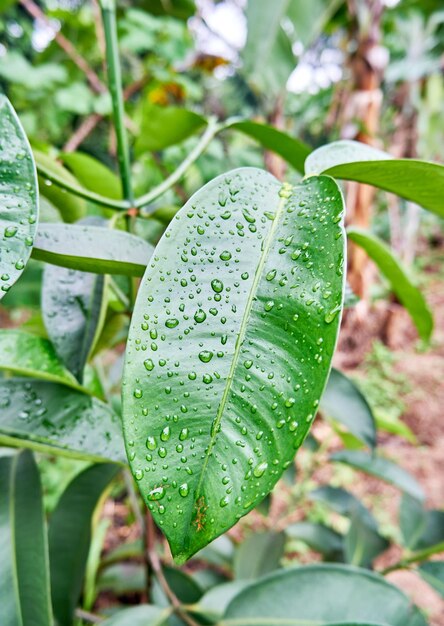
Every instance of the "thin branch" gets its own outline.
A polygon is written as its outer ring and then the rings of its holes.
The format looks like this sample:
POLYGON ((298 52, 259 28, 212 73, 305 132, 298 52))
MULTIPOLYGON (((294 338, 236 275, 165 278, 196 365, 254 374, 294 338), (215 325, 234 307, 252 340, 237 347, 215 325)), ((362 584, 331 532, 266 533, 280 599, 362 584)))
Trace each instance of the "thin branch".
POLYGON ((425 560, 429 557, 440 552, 444 552, 444 542, 441 542, 423 550, 415 552, 408 557, 401 559, 393 565, 386 568, 379 572, 380 574, 385 575, 393 571, 401 569, 407 569, 411 565, 425 560))
POLYGON ((47 26, 53 30, 55 40, 60 47, 75 64, 85 75, 91 87, 97 94, 101 94, 107 92, 107 88, 96 73, 68 39, 61 33, 56 30, 48 17, 43 12, 39 6, 32 0, 19 0, 20 3, 31 16, 35 19, 43 21, 47 26))
POLYGON ((207 128, 198 143, 195 147, 173 173, 161 183, 146 194, 136 199, 133 206, 140 208, 149 204, 162 195, 179 181, 187 170, 197 159, 200 156, 217 133, 226 128, 226 124, 219 124, 214 118, 210 118, 208 124, 207 128))
POLYGON ((103 118, 101 114, 94 113, 87 117, 83 121, 63 147, 63 152, 72 152, 76 151, 80 144, 82 144, 89 135, 103 118))
POLYGON ((104 618, 92 613, 79 608, 75 610, 75 616, 82 620, 93 624, 97 624, 105 620, 104 619, 104 618))

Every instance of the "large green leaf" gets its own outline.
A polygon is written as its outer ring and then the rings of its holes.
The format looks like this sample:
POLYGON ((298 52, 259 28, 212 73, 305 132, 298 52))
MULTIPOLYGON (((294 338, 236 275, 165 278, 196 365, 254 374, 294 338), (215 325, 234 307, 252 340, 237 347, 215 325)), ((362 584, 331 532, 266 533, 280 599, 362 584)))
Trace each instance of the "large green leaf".
POLYGON ((120 419, 109 406, 85 394, 54 383, 20 379, 0 380, 0 445, 29 448, 53 454, 100 461, 109 460, 124 463, 126 459, 122 440, 120 419))
POLYGON ((290 626, 321 626, 334 623, 347 624, 358 622, 367 622, 380 624, 386 626, 426 626, 426 621, 404 593, 378 575, 355 567, 341 565, 318 564, 286 570, 273 574, 254 583, 239 593, 230 603, 219 626, 276 626, 281 623, 290 626))
POLYGON ((416 327, 421 338, 425 340, 429 339, 433 330, 433 315, 421 291, 411 281, 401 263, 385 244, 375 236, 363 230, 356 228, 348 228, 346 237, 364 249, 390 283, 391 288, 410 315, 416 327))
POLYGON ((122 198, 122 192, 120 178, 113 171, 96 159, 87 154, 80 152, 72 152, 70 153, 61 153, 59 157, 72 171, 78 182, 87 189, 104 196, 118 200, 122 198))
POLYGON ((334 453, 330 458, 334 461, 344 463, 354 468, 375 476, 397 487, 414 498, 420 500, 424 500, 424 494, 420 485, 414 477, 395 463, 379 456, 371 455, 359 450, 345 450, 334 453))
POLYGON ((105 276, 46 264, 43 275, 42 298, 42 313, 47 332, 59 357, 76 378, 82 383, 83 370, 100 332, 104 318, 105 276))
POLYGON ((249 136, 259 142, 265 149, 273 151, 289 163, 293 168, 302 173, 304 172, 304 163, 311 151, 311 148, 301 141, 269 125, 248 121, 240 121, 230 124, 227 128, 239 131, 249 136))
POLYGON ((375 186, 398 195, 416 203, 440 216, 444 216, 444 203, 442 199, 444 194, 444 166, 436 163, 410 159, 394 159, 389 154, 354 141, 342 140, 322 147, 311 153, 305 162, 305 171, 307 175, 324 173, 335 177, 364 183, 375 186))
POLYGON ((115 477, 119 467, 112 464, 100 464, 88 467, 74 478, 63 493, 51 517, 49 527, 49 548, 51 579, 51 589, 53 609, 59 626, 71 626, 74 612, 81 592, 90 543, 92 516, 99 500, 110 481, 115 477))
POLYGON ((47 340, 28 333, 15 330, 0 330, 0 370, 5 370, 18 375, 30 376, 38 379, 56 382, 78 389, 79 384, 70 372, 66 370, 58 358, 51 343, 47 340))
POLYGON ((0 94, 0 232, 1 239, 0 250, 0 299, 19 278, 30 256, 36 230, 38 217, 38 192, 36 170, 30 147, 23 129, 13 108, 5 96, 0 94))
POLYGON ((13 456, 0 456, 0 554, 1 558, 0 577, 1 603, 1 623, 9 626, 52 626, 53 622, 50 598, 48 550, 40 480, 38 469, 30 451, 23 451, 13 456))
POLYGON ((142 277, 153 251, 153 247, 141 238, 119 230, 111 230, 100 226, 86 225, 42 224, 38 228, 33 254, 34 258, 56 265, 87 272, 132 275, 142 277))
POLYGON ((376 445, 376 428, 374 416, 368 403, 364 396, 352 380, 336 369, 332 368, 326 388, 321 399, 321 410, 325 412, 331 418, 343 425, 354 435, 361 441, 373 449, 376 445))
POLYGON ((143 107, 142 114, 141 130, 138 136, 135 147, 137 153, 140 154, 146 151, 158 151, 183 141, 195 133, 204 126, 207 122, 205 118, 192 111, 185 109, 171 106, 167 107, 162 107, 146 101, 143 107))
MULTIPOLYGON (((84 216, 86 212, 86 204, 83 199, 48 181, 43 177, 39 175, 39 186, 41 195, 45 196, 59 211, 65 222, 74 222, 84 216)), ((44 153, 34 149, 33 152, 37 166, 41 166, 53 174, 70 184, 75 186, 79 186, 78 182, 74 176, 60 163, 44 153)))
POLYGON ((282 185, 267 172, 245 167, 215 179, 194 195, 173 220, 157 248, 139 291, 128 340, 123 390, 123 410, 126 445, 133 472, 150 510, 166 535, 177 561, 183 561, 230 527, 264 498, 291 462, 311 426, 327 378, 338 331, 343 295, 344 236, 342 227, 343 201, 338 185, 329 177, 312 178, 294 187, 282 185))

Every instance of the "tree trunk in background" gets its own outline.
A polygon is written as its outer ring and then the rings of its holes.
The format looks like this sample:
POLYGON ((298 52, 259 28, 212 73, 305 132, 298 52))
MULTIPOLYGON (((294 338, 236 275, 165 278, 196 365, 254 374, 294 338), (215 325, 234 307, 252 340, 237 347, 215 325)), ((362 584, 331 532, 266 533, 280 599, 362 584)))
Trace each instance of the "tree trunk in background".
MULTIPOLYGON (((382 76, 388 60, 386 50, 380 45, 381 33, 381 22, 384 6, 382 0, 347 0, 352 23, 349 43, 356 48, 350 53, 349 64, 351 90, 343 114, 344 123, 342 131, 342 138, 354 139, 373 146, 378 131, 382 97, 382 92, 380 88, 382 76)), ((374 188, 359 183, 348 183, 347 188, 347 222, 361 228, 369 228, 371 221, 372 205, 375 193, 374 188)), ((348 279, 352 288, 357 295, 364 299, 368 296, 370 277, 370 266, 366 255, 363 250, 354 245, 350 245, 348 259, 348 279)))

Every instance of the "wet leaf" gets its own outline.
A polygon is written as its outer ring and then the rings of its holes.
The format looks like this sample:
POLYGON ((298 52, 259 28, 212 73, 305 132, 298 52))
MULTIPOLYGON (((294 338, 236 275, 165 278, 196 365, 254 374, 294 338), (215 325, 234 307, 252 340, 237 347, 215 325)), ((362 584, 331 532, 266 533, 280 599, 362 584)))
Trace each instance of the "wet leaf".
POLYGON ((19 120, 12 106, 4 95, 0 94, 0 192, 2 201, 0 207, 0 300, 20 276, 30 256, 37 227, 38 213, 38 190, 35 166, 30 146, 19 120))
POLYGON ((0 570, 1 608, 1 621, 3 625, 24 626, 49 626, 53 623, 50 596, 48 551, 42 492, 38 469, 32 454, 26 450, 12 456, 0 456, 0 544, 1 566, 0 570))
POLYGON ((20 379, 2 379, 0 383, 0 445, 28 448, 52 454, 97 461, 109 460, 124 463, 125 458, 119 417, 104 403, 85 394, 54 383, 20 379))
POLYGON ((394 159, 389 154, 355 141, 341 140, 322 147, 311 153, 305 162, 305 171, 308 175, 325 173, 338 178, 360 182, 375 186, 398 195, 420 205, 424 208, 439 215, 444 217, 444 206, 442 199, 444 192, 444 166, 436 163, 412 159, 394 159))
POLYGON ((238 594, 229 605, 220 626, 249 626, 253 623, 257 626, 275 626, 281 621, 289 626, 298 626, 342 624, 364 623, 387 624, 391 626, 426 626, 426 622, 419 610, 414 606, 406 595, 396 587, 387 582, 382 576, 354 567, 335 564, 317 564, 284 570, 271 575, 250 585, 238 594))
POLYGON ((40 224, 37 234, 32 256, 39 260, 56 265, 85 272, 103 273, 142 276, 145 270, 153 251, 153 247, 141 238, 119 230, 111 230, 104 227, 89 225, 40 224))
POLYGON ((124 376, 123 409, 126 444, 132 470, 150 510, 167 537, 177 561, 183 561, 233 525, 265 497, 289 465, 311 426, 328 375, 342 309, 344 241, 342 226, 343 200, 336 183, 329 177, 315 177, 294 187, 283 185, 261 170, 246 167, 217 178, 196 193, 175 217, 158 246, 141 285, 129 335, 124 376))
POLYGON ((383 242, 373 235, 363 230, 356 228, 348 228, 347 233, 348 239, 363 248, 389 282, 392 290, 411 316, 421 338, 427 341, 431 336, 433 329, 433 315, 421 291, 414 285, 400 261, 383 242))

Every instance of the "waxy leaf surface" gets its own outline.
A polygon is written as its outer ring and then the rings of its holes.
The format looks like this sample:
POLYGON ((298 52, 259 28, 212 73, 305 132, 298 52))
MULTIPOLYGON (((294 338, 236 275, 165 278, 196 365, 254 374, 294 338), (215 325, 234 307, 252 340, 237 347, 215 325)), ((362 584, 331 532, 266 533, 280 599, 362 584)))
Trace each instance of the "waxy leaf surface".
POLYGON ((234 524, 264 498, 290 463, 310 428, 328 375, 338 330, 343 298, 344 237, 342 224, 343 202, 339 188, 331 177, 314 177, 295 187, 283 185, 264 171, 246 167, 217 178, 196 193, 175 217, 158 246, 144 276, 134 312, 127 349, 123 394, 124 435, 131 467, 147 505, 167 537, 177 562, 186 559, 234 524))
POLYGON ((20 276, 30 256, 37 226, 38 212, 38 190, 36 170, 31 150, 23 129, 13 108, 5 96, 0 94, 0 300, 20 276))

